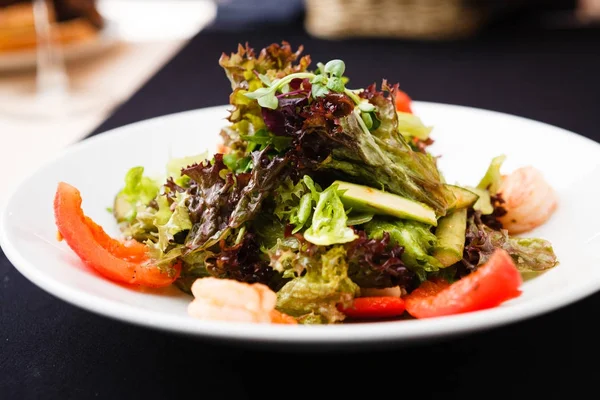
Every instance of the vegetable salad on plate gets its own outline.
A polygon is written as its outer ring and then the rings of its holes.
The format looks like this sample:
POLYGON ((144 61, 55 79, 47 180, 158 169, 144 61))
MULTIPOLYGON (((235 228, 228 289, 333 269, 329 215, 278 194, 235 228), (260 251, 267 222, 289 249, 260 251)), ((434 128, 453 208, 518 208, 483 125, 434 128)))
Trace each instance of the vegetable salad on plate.
POLYGON ((310 57, 285 42, 256 51, 241 44, 235 53, 222 55, 219 62, 231 84, 230 111, 219 150, 168 161, 165 180, 156 180, 146 175, 143 166, 131 166, 111 208, 123 236, 114 239, 84 214, 79 190, 65 182, 59 182, 53 207, 60 236, 85 263, 112 282, 155 287, 174 285, 191 296, 188 313, 193 318, 280 324, 332 324, 345 322, 438 317, 492 308, 520 295, 524 277, 554 268, 558 262, 551 244, 546 239, 518 236, 548 221, 558 204, 555 193, 538 170, 527 166, 506 174, 501 171, 506 155, 499 154, 481 174, 481 180, 468 187, 447 183, 428 147, 433 143, 432 132, 412 110, 411 98, 395 84, 384 82, 364 88, 351 88, 343 60, 312 63, 310 57))

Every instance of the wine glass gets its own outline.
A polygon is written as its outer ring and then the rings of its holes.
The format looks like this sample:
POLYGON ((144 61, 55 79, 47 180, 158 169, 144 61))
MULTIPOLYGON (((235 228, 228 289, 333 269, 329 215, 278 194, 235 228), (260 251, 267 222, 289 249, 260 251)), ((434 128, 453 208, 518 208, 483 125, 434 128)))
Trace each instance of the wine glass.
POLYGON ((16 117, 61 119, 80 114, 98 107, 101 100, 98 96, 81 90, 77 90, 71 86, 61 46, 57 41, 53 29, 49 0, 33 0, 32 5, 36 39, 36 73, 34 89, 21 92, 0 104, 0 111, 16 117))

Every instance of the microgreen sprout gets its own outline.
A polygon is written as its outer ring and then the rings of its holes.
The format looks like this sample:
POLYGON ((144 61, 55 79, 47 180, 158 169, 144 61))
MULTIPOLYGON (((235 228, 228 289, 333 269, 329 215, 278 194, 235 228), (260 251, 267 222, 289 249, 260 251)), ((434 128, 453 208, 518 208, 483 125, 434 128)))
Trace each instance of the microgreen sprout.
MULTIPOLYGON (((375 107, 366 100, 361 99, 356 92, 345 87, 345 83, 347 80, 343 75, 345 71, 345 64, 342 60, 334 59, 325 64, 321 63, 317 63, 317 69, 314 73, 304 72, 294 73, 272 81, 268 76, 261 74, 257 74, 258 77, 265 86, 254 91, 245 94, 245 96, 252 99, 256 99, 261 107, 271 109, 277 109, 279 103, 277 96, 278 92, 285 93, 289 92, 289 83, 295 79, 309 79, 312 86, 311 94, 314 99, 324 96, 331 92, 344 93, 353 100, 363 114, 374 113, 375 107)), ((366 119, 367 125, 372 125, 367 121, 372 120, 371 115, 366 115, 362 118, 366 119)))
POLYGON ((256 99, 261 107, 272 109, 276 109, 278 106, 278 100, 276 95, 279 90, 285 88, 293 79, 309 79, 315 76, 311 73, 301 72, 288 75, 280 79, 276 79, 269 84, 267 84, 268 79, 264 79, 259 77, 263 83, 267 86, 245 94, 245 96, 252 99, 256 99))

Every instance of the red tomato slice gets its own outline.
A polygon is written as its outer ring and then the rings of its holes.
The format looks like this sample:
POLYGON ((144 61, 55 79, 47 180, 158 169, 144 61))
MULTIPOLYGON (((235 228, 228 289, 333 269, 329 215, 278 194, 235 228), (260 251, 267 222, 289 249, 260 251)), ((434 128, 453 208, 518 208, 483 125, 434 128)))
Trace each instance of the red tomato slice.
POLYGON ((86 216, 85 219, 85 223, 91 231, 97 243, 118 258, 134 261, 142 262, 148 260, 148 250, 147 246, 135 240, 130 240, 122 242, 113 238, 106 234, 102 227, 96 224, 93 220, 86 216))
POLYGON ((54 201, 54 211, 56 224, 60 234, 69 246, 82 260, 86 265, 94 269, 103 276, 111 280, 118 282, 154 287, 168 286, 178 277, 181 268, 179 264, 174 265, 175 274, 170 275, 149 264, 146 246, 140 243, 122 243, 108 236, 100 226, 84 215, 81 205, 82 201, 80 193, 76 188, 62 181, 58 186, 54 201))
POLYGON ((425 282, 418 288, 404 298, 407 312, 415 318, 428 318, 469 312, 486 309, 493 308, 510 299, 519 296, 521 292, 519 288, 522 283, 522 278, 511 257, 505 250, 497 249, 487 262, 472 273, 451 284, 443 281, 431 282, 425 282))
POLYGON ((411 102, 412 104, 412 99, 404 92, 400 90, 397 90, 395 96, 395 102, 396 110, 401 112, 412 113, 411 102))
POLYGON ((449 287, 450 285, 447 281, 439 279, 441 280, 429 280, 422 283, 419 287, 414 290, 408 295, 404 297, 405 301, 410 299, 413 300, 418 298, 421 299, 427 298, 436 295, 443 290, 449 287))
POLYGON ((340 306, 339 310, 349 317, 354 318, 379 318, 399 316, 403 314, 405 310, 405 303, 403 299, 398 297, 388 296, 377 297, 363 297, 355 298, 351 306, 345 308, 340 306))

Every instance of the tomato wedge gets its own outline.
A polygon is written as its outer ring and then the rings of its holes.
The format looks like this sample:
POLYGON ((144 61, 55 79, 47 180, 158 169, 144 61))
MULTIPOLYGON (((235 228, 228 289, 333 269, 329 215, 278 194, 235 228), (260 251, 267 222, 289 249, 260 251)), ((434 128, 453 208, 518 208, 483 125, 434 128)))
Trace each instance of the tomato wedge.
POLYGON ((520 287, 522 283, 522 277, 509 254, 505 250, 497 249, 486 263, 470 274, 451 284, 444 281, 427 281, 404 298, 406 305, 406 311, 415 318, 428 318, 469 312, 492 308, 521 294, 520 287))
POLYGON ((412 113, 411 102, 412 104, 412 99, 404 92, 400 90, 397 90, 395 94, 395 104, 396 110, 401 112, 412 113))
POLYGON ((117 282, 153 287, 161 287, 170 285, 179 275, 181 268, 180 264, 173 265, 171 273, 164 272, 150 264, 146 246, 138 242, 130 241, 124 243, 112 238, 98 225, 83 213, 81 206, 82 201, 80 193, 76 188, 61 181, 58 186, 54 201, 55 222, 61 236, 72 250, 78 255, 85 264, 95 270, 104 277, 117 282))
POLYGON ((351 306, 345 307, 339 307, 337 308, 348 317, 353 318, 381 318, 399 316, 403 314, 405 310, 405 302, 401 297, 388 296, 374 297, 359 297, 354 299, 351 306))

